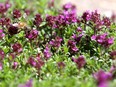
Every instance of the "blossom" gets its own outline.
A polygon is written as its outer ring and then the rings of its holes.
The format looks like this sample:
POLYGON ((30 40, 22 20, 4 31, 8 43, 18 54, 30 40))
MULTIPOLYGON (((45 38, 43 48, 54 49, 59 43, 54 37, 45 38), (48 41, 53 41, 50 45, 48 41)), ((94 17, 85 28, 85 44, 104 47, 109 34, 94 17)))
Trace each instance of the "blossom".
POLYGON ((4 3, 0 3, 0 14, 4 14, 11 6, 11 5, 8 1, 4 3))
POLYGON ((24 84, 19 84, 18 87, 33 87, 33 83, 32 85, 33 80, 31 79, 24 84))
POLYGON ((91 18, 91 12, 89 11, 85 11, 82 16, 82 19, 85 21, 89 21, 91 18))
POLYGON ((4 51, 1 49, 0 50, 0 61, 4 59, 5 55, 4 51))
POLYGON ((61 38, 57 36, 58 37, 54 37, 56 38, 50 41, 50 45, 52 45, 54 47, 59 47, 61 45, 62 39, 63 38, 61 38))
POLYGON ((11 25, 10 25, 8 29, 8 31, 10 35, 14 35, 18 33, 18 27, 11 25))
POLYGON ((36 14, 35 17, 34 22, 33 23, 37 26, 39 26, 42 21, 41 15, 40 14, 36 14))
POLYGON ((111 22, 109 18, 107 17, 103 17, 103 20, 102 21, 105 26, 108 27, 111 25, 111 22))
POLYGON ((111 58, 116 59, 116 51, 115 50, 109 53, 111 57, 111 58))
POLYGON ((47 46, 46 45, 46 49, 45 47, 43 54, 44 52, 44 56, 46 60, 50 58, 51 56, 50 48, 47 46))
POLYGON ((11 21, 10 18, 4 17, 6 18, 0 18, 0 25, 4 26, 5 24, 6 26, 10 25, 11 21))
POLYGON ((6 35, 4 34, 2 29, 0 29, 0 39, 1 39, 6 35))
POLYGON ((15 69, 17 68, 18 64, 18 62, 13 62, 12 68, 15 69))
POLYGON ((2 62, 0 62, 0 70, 4 69, 3 68, 2 62))
POLYGON ((86 63, 84 56, 82 56, 82 55, 77 58, 78 59, 72 58, 72 61, 76 63, 78 68, 81 69, 83 66, 84 68, 84 66, 86 63))
POLYGON ((21 10, 15 9, 13 11, 13 17, 16 18, 20 18, 21 16, 21 12, 19 11, 21 10))
POLYGON ((12 45, 13 52, 20 53, 23 51, 22 46, 20 43, 16 43, 12 45))
POLYGON ((67 11, 67 10, 71 9, 72 10, 76 9, 76 6, 70 3, 66 3, 68 4, 63 5, 63 10, 67 11))
POLYGON ((112 37, 108 38, 107 35, 109 34, 105 33, 104 34, 98 35, 94 35, 91 37, 91 41, 92 40, 98 41, 97 42, 105 47, 108 47, 114 43, 114 38, 112 37))
POLYGON ((112 74, 108 72, 102 71, 104 70, 99 70, 98 72, 94 73, 94 78, 96 79, 98 86, 99 87, 108 87, 108 81, 112 79, 112 74))
POLYGON ((76 42, 72 41, 74 40, 69 40, 68 43, 69 51, 72 55, 73 54, 79 51, 79 50, 76 46, 76 42))
POLYGON ((33 40, 37 38, 38 34, 38 31, 34 29, 26 33, 26 38, 30 39, 28 40, 33 40))
POLYGON ((57 64, 59 69, 60 67, 61 69, 65 67, 65 63, 63 62, 58 62, 57 64))

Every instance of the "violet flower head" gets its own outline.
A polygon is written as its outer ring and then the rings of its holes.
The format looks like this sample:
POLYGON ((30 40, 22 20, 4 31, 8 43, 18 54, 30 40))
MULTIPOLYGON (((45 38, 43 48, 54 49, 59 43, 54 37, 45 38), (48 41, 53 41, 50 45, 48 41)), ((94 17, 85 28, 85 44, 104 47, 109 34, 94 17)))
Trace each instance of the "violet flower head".
POLYGON ((112 79, 112 74, 108 72, 102 71, 104 70, 100 70, 94 74, 94 78, 96 79, 98 86, 99 87, 107 87, 108 85, 108 81, 112 79))
POLYGON ((85 57, 81 55, 81 57, 80 55, 77 59, 73 58, 72 57, 72 61, 76 63, 78 68, 80 69, 85 66, 86 62, 85 58, 83 58, 85 57))
POLYGON ((91 12, 89 11, 85 11, 82 16, 82 19, 86 22, 90 20, 91 18, 91 12))
POLYGON ((36 62, 34 57, 33 56, 29 57, 29 58, 27 62, 29 64, 34 67, 36 66, 36 62))
POLYGON ((8 31, 10 35, 14 35, 18 33, 18 27, 11 25, 10 25, 8 29, 8 31))
POLYGON ((116 59, 116 51, 115 50, 111 52, 110 51, 110 56, 112 59, 116 59))
POLYGON ((12 45, 13 52, 20 53, 23 51, 22 46, 20 43, 16 43, 12 45))
POLYGON ((4 3, 0 3, 0 14, 4 14, 11 6, 11 5, 8 1, 4 3))
POLYGON ((0 25, 4 26, 5 24, 6 26, 10 25, 11 21, 10 19, 5 17, 6 18, 0 18, 0 25))
POLYGON ((76 6, 70 3, 66 3, 68 4, 63 5, 63 10, 65 10, 66 11, 71 9, 72 10, 76 9, 76 6))
POLYGON ((83 34, 84 33, 78 35, 78 36, 75 34, 73 34, 72 38, 78 43, 79 43, 83 35, 83 34))
POLYGON ((0 62, 0 70, 4 69, 3 68, 2 62, 0 62))
POLYGON ((58 37, 54 37, 56 38, 50 41, 50 45, 52 45, 54 47, 60 47, 61 46, 62 38, 61 38, 57 36, 58 37))
POLYGON ((18 67, 18 62, 13 62, 12 68, 15 69, 18 67))
POLYGON ((50 8, 54 7, 54 0, 50 0, 48 3, 48 8, 50 8))
POLYGON ((57 64, 59 69, 60 68, 61 69, 65 67, 65 63, 63 62, 58 62, 57 64))
POLYGON ((1 49, 0 50, 0 61, 4 59, 5 55, 4 51, 1 49))
POLYGON ((21 12, 19 11, 21 10, 15 9, 13 11, 13 17, 16 18, 20 18, 21 16, 21 12))
POLYGON ((38 31, 34 29, 26 33, 26 38, 30 39, 28 40, 33 40, 37 38, 38 34, 38 31))
POLYGON ((39 26, 42 21, 43 21, 40 14, 36 14, 35 17, 34 22, 33 23, 37 26, 39 26))
POLYGON ((102 21, 103 23, 106 27, 110 27, 111 23, 110 18, 106 17, 104 17, 102 21))
POLYGON ((68 42, 69 52, 72 54, 74 54, 80 50, 76 47, 76 42, 72 41, 74 40, 69 40, 68 42))
POLYGON ((46 60, 48 60, 51 56, 52 55, 50 51, 50 49, 47 45, 46 48, 45 48, 43 53, 46 60))
POLYGON ((76 31, 78 32, 82 32, 83 31, 81 27, 78 27, 76 31))
POLYGON ((31 79, 24 84, 21 84, 17 86, 19 87, 33 87, 33 82, 32 84, 33 80, 31 79))
POLYGON ((6 35, 4 34, 2 29, 0 29, 0 39, 1 39, 6 35))

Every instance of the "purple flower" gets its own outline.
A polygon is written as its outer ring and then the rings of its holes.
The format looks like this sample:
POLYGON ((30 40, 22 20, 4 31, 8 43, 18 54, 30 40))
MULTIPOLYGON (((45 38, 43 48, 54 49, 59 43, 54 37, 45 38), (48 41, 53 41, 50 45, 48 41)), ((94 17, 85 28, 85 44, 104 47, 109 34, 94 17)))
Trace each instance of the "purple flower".
POLYGON ((108 17, 104 17, 102 21, 105 26, 108 27, 111 25, 111 22, 109 18, 108 17))
POLYGON ((18 62, 13 62, 12 68, 15 69, 18 67, 18 62))
POLYGON ((27 63, 34 67, 36 67, 36 62, 33 56, 29 57, 29 58, 27 63))
POLYGON ((78 32, 82 32, 83 31, 81 27, 78 27, 76 31, 78 32))
POLYGON ((2 62, 0 62, 0 70, 4 69, 3 68, 2 62))
POLYGON ((63 62, 58 62, 57 64, 59 69, 60 68, 61 69, 65 67, 65 63, 63 62))
POLYGON ((32 57, 34 56, 29 57, 28 62, 27 60, 27 64, 31 65, 31 66, 36 68, 36 69, 40 70, 43 65, 44 65, 44 61, 42 60, 41 59, 39 55, 38 54, 36 58, 32 57))
POLYGON ((61 38, 57 36, 58 37, 54 37, 56 38, 50 41, 50 45, 52 45, 54 47, 60 47, 62 40, 62 38, 61 38))
POLYGON ((18 27, 11 25, 10 25, 8 29, 9 34, 12 35, 19 33, 18 32, 18 27))
POLYGON ((112 51, 111 53, 110 51, 110 55, 112 59, 116 59, 116 51, 112 51))
POLYGON ((105 47, 108 47, 114 43, 114 38, 108 38, 107 35, 109 34, 105 33, 104 34, 98 35, 94 35, 90 38, 93 40, 97 41, 97 42, 105 47))
POLYGON ((63 10, 65 10, 66 11, 72 9, 70 10, 75 10, 76 8, 76 6, 70 3, 66 3, 68 4, 63 5, 63 10))
POLYGON ((51 56, 51 54, 50 49, 47 45, 46 48, 45 47, 43 54, 44 52, 44 56, 47 61, 51 56))
POLYGON ((50 0, 48 3, 48 8, 50 8, 54 7, 54 0, 50 0))
POLYGON ((13 11, 13 17, 16 18, 20 18, 21 16, 21 12, 19 11, 21 10, 15 9, 13 11))
POLYGON ((26 38, 30 39, 28 40, 33 40, 37 38, 38 34, 38 31, 34 29, 26 33, 26 38))
POLYGON ((0 3, 0 14, 4 14, 11 6, 11 5, 8 1, 4 3, 0 3))
POLYGON ((83 13, 82 17, 85 22, 90 20, 91 18, 91 12, 89 11, 87 11, 83 13))
POLYGON ((99 87, 107 87, 108 81, 112 79, 112 74, 108 72, 102 71, 104 70, 100 70, 94 74, 94 78, 96 79, 98 86, 99 87))
POLYGON ((0 29, 0 39, 1 39, 6 35, 4 34, 2 29, 0 29))
POLYGON ((6 26, 10 25, 11 21, 10 19, 5 17, 6 18, 0 18, 0 25, 4 26, 5 24, 6 26))
POLYGON ((4 51, 1 49, 0 50, 0 61, 4 59, 5 55, 4 51))
POLYGON ((72 41, 74 40, 69 40, 68 42, 69 52, 72 54, 74 54, 79 51, 77 47, 76 46, 76 42, 72 41))
POLYGON ((86 62, 84 57, 82 55, 77 58, 78 59, 72 58, 72 61, 76 63, 78 68, 80 69, 85 66, 86 62))
POLYGON ((41 15, 40 14, 36 14, 35 17, 34 22, 33 23, 37 26, 39 26, 42 21, 41 15))
POLYGON ((12 45, 13 52, 20 53, 23 51, 22 46, 20 43, 16 43, 12 45))
POLYGON ((81 35, 80 33, 77 37, 76 34, 73 34, 72 38, 78 43, 79 43, 83 35, 83 32, 81 35))
POLYGON ((19 87, 33 87, 33 83, 32 85, 33 80, 31 79, 24 84, 21 84, 17 86, 19 87))

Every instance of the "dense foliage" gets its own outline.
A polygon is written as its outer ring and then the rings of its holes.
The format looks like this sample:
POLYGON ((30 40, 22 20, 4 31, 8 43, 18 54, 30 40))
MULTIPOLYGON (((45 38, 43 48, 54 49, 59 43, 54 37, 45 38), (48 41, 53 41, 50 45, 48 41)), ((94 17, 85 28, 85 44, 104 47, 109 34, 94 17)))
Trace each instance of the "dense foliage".
POLYGON ((79 15, 75 5, 73 5, 70 3, 65 4, 62 8, 54 5, 59 2, 54 2, 54 0, 33 0, 33 2, 30 0, 13 0, 9 1, 4 1, 0 3, 0 87, 115 87, 116 83, 116 59, 116 24, 114 23, 115 15, 111 18, 106 17, 100 14, 97 10, 93 11, 89 11, 89 10, 85 12, 81 15, 79 15))

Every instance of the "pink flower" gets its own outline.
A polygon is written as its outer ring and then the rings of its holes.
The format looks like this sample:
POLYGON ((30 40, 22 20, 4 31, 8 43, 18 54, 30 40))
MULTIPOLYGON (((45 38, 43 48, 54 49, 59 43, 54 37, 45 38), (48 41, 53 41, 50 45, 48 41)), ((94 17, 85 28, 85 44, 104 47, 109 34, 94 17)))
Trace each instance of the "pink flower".
POLYGON ((33 40, 37 38, 38 34, 38 31, 34 29, 26 33, 26 38, 30 39, 28 40, 33 40))
POLYGON ((23 51, 22 46, 20 43, 16 43, 12 45, 13 52, 20 53, 23 51))
POLYGON ((1 39, 6 35, 4 34, 2 29, 0 29, 0 39, 1 39))
POLYGON ((50 49, 47 45, 46 48, 45 47, 43 54, 44 52, 44 56, 47 61, 51 56, 52 55, 50 51, 50 49))
POLYGON ((76 63, 78 68, 81 69, 83 66, 84 68, 84 66, 86 63, 85 59, 82 55, 77 58, 78 59, 72 58, 72 61, 76 63))
POLYGON ((0 50, 0 61, 4 59, 5 55, 4 51, 1 49, 0 50))

